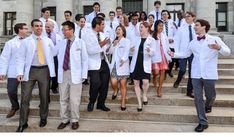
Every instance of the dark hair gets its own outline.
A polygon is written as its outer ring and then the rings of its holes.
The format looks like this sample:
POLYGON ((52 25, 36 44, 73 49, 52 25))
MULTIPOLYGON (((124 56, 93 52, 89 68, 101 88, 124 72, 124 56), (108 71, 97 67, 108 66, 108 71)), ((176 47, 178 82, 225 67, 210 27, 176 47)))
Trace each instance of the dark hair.
POLYGON ((41 12, 44 13, 47 11, 49 11, 51 10, 47 7, 45 7, 41 9, 41 12))
POLYGON ((146 21, 147 19, 147 15, 145 11, 142 11, 140 14, 140 19, 138 20, 142 20, 141 17, 141 16, 143 13, 145 17, 144 17, 143 21, 146 21))
POLYGON ((69 15, 72 16, 72 12, 69 10, 64 11, 64 14, 67 13, 71 14, 69 15))
POLYGON ((149 17, 148 18, 151 16, 154 18, 155 18, 153 14, 151 14, 147 16, 149 17))
POLYGON ((24 26, 28 25, 25 23, 17 23, 14 27, 14 31, 17 35, 19 33, 19 29, 23 29, 23 25, 24 26))
POLYGON ((119 9, 123 10, 123 8, 119 6, 117 6, 116 9, 116 11, 119 9))
POLYGON ((116 30, 119 28, 121 28, 123 32, 123 35, 126 39, 126 30, 124 26, 120 24, 120 26, 119 24, 116 28, 116 30))
POLYGON ((148 32, 150 32, 151 28, 150 24, 147 22, 145 21, 141 23, 144 27, 148 28, 148 32))
POLYGON ((81 21, 79 20, 83 18, 86 20, 85 16, 82 14, 77 14, 75 17, 76 22, 77 21, 81 21))
POLYGON ((154 4, 154 6, 157 4, 161 5, 161 1, 155 1, 154 4))
POLYGON ((169 11, 167 10, 162 10, 161 14, 163 14, 163 12, 167 12, 169 17, 167 18, 170 19, 171 19, 171 16, 169 11))
POLYGON ((114 11, 110 11, 109 14, 110 16, 110 14, 114 14, 115 16, 115 12, 114 11))
POLYGON ((68 28, 73 30, 74 33, 75 29, 75 24, 73 22, 69 21, 66 21, 62 23, 62 26, 68 26, 68 28))
POLYGON ((137 16, 138 18, 137 12, 136 14, 135 12, 131 15, 131 19, 132 17, 136 17, 137 16))
POLYGON ((210 27, 210 23, 206 20, 202 19, 199 19, 195 21, 200 23, 202 27, 205 26, 206 28, 205 29, 206 33, 209 31, 210 27))
POLYGON ((93 29, 96 28, 97 25, 101 25, 102 21, 104 21, 104 19, 100 17, 95 17, 92 21, 92 27, 93 29))
POLYGON ((100 16, 102 16, 102 18, 105 18, 105 14, 103 13, 99 13, 98 12, 97 17, 100 16))
POLYGON ((193 12, 187 11, 186 14, 188 14, 192 16, 192 17, 196 17, 196 14, 193 12))
POLYGON ((163 21, 161 20, 157 20, 154 25, 154 31, 152 37, 156 40, 158 40, 157 34, 158 32, 158 26, 161 22, 163 25, 163 21))
POLYGON ((94 2, 93 5, 93 7, 97 5, 100 7, 100 4, 98 2, 94 2))
POLYGON ((34 22, 39 22, 43 23, 38 19, 34 19, 31 21, 31 25, 33 28, 34 22))

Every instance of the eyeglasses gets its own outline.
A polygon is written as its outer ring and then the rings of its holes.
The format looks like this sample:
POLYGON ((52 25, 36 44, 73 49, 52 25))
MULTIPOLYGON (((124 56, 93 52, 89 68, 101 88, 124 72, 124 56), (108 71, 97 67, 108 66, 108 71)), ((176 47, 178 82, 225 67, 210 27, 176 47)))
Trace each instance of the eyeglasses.
POLYGON ((189 16, 185 16, 186 18, 193 17, 189 15, 187 15, 189 16))

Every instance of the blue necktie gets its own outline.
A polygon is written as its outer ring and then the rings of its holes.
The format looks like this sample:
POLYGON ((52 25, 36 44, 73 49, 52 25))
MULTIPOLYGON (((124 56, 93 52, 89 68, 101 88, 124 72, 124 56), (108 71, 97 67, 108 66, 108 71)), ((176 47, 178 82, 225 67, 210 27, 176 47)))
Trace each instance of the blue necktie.
POLYGON ((193 40, 192 33, 192 27, 193 26, 189 25, 189 40, 192 41, 193 40))

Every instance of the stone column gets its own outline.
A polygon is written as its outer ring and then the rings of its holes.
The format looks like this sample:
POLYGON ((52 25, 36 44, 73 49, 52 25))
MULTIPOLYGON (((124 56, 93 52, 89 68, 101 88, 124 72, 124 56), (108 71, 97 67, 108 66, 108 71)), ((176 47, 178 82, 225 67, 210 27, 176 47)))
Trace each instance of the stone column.
POLYGON ((196 9, 197 19, 204 19, 208 21, 209 21, 209 22, 211 26, 211 30, 216 30, 215 23, 216 25, 216 14, 215 12, 216 8, 216 4, 214 0, 196 0, 196 9))
POLYGON ((61 23, 65 21, 64 15, 64 11, 67 10, 73 11, 71 12, 74 13, 73 10, 73 0, 57 0, 56 3, 56 22, 58 23, 59 27, 61 23))
POLYGON ((16 22, 19 23, 26 23, 29 27, 30 25, 30 24, 33 18, 34 5, 32 4, 34 4, 34 0, 16 0, 16 6, 17 4, 16 9, 17 13, 16 14, 16 22))

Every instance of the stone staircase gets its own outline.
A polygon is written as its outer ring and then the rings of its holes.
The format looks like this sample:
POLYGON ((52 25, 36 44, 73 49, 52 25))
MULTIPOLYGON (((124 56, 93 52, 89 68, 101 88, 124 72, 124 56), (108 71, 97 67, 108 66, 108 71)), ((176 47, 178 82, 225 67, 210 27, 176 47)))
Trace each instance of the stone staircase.
MULTIPOLYGON (((143 112, 137 112, 137 100, 132 86, 128 85, 127 96, 127 108, 124 112, 120 110, 120 93, 115 101, 111 100, 111 96, 113 91, 110 86, 106 104, 112 110, 109 112, 104 112, 96 109, 92 112, 88 112, 86 110, 89 98, 88 89, 89 91, 89 86, 84 86, 83 88, 82 99, 80 109, 81 114, 80 127, 76 132, 194 132, 194 129, 198 121, 193 99, 189 98, 185 96, 186 88, 187 74, 184 78, 179 88, 176 89, 172 87, 178 72, 174 71, 174 78, 167 77, 163 87, 163 97, 161 98, 156 97, 156 92, 151 82, 148 95, 148 105, 143 106, 143 112)), ((234 132, 234 58, 221 58, 218 65, 219 69, 219 75, 220 79, 218 80, 216 85, 217 93, 217 97, 212 113, 207 114, 209 122, 209 128, 204 132, 234 132)), ((29 132, 73 132, 69 126, 62 130, 57 130, 57 127, 60 122, 60 116, 59 95, 51 93, 51 102, 49 108, 48 125, 42 129, 38 126, 40 118, 39 117, 39 102, 38 90, 37 86, 33 89, 32 100, 30 104, 29 127, 24 131, 29 132)), ((6 81, 0 81, 0 131, 5 132, 14 132, 18 126, 19 111, 13 118, 7 119, 5 117, 10 107, 10 103, 6 91, 6 81)), ((19 99, 20 97, 20 86, 19 88, 19 99)))

